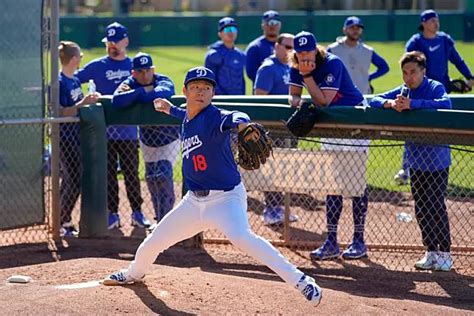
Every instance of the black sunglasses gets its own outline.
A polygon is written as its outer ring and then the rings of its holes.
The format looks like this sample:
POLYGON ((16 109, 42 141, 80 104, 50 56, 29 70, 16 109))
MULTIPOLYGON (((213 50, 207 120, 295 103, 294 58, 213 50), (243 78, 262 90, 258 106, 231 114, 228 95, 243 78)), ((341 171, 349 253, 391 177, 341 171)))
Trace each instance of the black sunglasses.
POLYGON ((293 50, 294 48, 294 47, 290 45, 286 45, 280 44, 283 46, 288 50, 293 50))

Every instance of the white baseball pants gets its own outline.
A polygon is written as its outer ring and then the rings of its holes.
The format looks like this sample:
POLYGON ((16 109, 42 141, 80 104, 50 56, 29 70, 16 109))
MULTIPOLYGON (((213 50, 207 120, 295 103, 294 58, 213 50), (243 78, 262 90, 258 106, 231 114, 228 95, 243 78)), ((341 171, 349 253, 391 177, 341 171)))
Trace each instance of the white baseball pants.
POLYGON ((191 237, 207 229, 219 229, 235 246, 267 266, 275 272, 286 282, 292 286, 296 286, 303 273, 292 264, 276 249, 266 240, 252 232, 249 226, 247 214, 247 198, 245 186, 241 183, 229 192, 211 190, 209 195, 205 197, 198 197, 193 193, 189 191, 184 197, 159 223, 152 233, 146 237, 137 250, 134 261, 130 264, 128 271, 129 275, 138 279, 144 276, 150 269, 159 254, 171 246, 183 240, 191 237))

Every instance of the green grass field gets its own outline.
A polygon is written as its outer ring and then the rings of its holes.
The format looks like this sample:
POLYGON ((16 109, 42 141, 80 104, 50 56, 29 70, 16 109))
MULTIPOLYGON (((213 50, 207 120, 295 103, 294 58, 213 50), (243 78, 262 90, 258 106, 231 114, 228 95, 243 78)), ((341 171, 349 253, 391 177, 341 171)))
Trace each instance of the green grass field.
MULTIPOLYGON (((163 47, 145 47, 139 50, 152 55, 157 72, 167 75, 175 82, 177 94, 181 94, 181 88, 185 73, 189 68, 203 64, 207 47, 163 47)), ((372 149, 368 164, 368 174, 369 184, 374 187, 390 190, 398 190, 409 191, 409 186, 399 187, 393 183, 393 176, 401 166, 402 147, 392 147, 384 150, 378 149, 372 149)), ((376 52, 386 59, 390 67, 389 73, 373 82, 375 93, 380 93, 399 85, 402 81, 398 61, 404 50, 404 43, 400 42, 383 43, 379 42, 367 43, 375 48, 376 52)), ((474 176, 472 172, 474 168, 474 160, 466 153, 453 151, 453 165, 451 169, 450 182, 451 188, 474 188, 474 176)), ((474 48, 474 43, 457 42, 456 46, 461 55, 465 58, 470 69, 474 71, 474 59, 472 55, 474 48)), ((84 63, 105 54, 105 48, 84 50, 84 63)), ((453 79, 462 77, 455 67, 450 64, 450 74, 453 79)), ((314 148, 318 144, 302 142, 299 147, 314 148)), ((371 143, 377 145, 395 142, 377 140, 371 143)), ((247 94, 251 94, 251 83, 247 78, 247 94)), ((137 51, 133 50, 129 52, 129 56, 133 57, 137 51)), ((175 172, 178 176, 180 181, 180 172, 175 172)), ((180 170, 180 166, 176 166, 176 170, 180 170)), ((143 179, 143 170, 140 175, 143 179)))

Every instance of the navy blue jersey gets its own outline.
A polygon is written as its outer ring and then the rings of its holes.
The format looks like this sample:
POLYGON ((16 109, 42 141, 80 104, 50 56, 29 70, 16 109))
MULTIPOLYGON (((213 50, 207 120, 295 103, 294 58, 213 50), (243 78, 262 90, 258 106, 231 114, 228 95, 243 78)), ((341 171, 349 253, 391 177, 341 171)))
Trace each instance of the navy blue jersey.
MULTIPOLYGON (((121 82, 131 75, 132 64, 132 60, 127 57, 124 60, 118 61, 106 56, 91 61, 76 73, 76 75, 83 84, 93 78, 97 91, 103 95, 112 95, 121 82)), ((107 133, 108 139, 117 140, 137 140, 137 126, 109 126, 107 129, 107 133)))
POLYGON ((246 57, 246 72, 248 77, 254 82, 255 82, 258 69, 266 58, 273 54, 275 42, 268 41, 263 35, 250 42, 245 51, 246 57))
POLYGON ((224 45, 222 41, 218 41, 209 47, 209 49, 205 57, 205 66, 214 72, 217 84, 215 88, 215 95, 245 95, 245 90, 244 71, 246 56, 245 58, 245 53, 236 47, 229 49, 224 45))
POLYGON ((181 135, 183 170, 183 177, 187 188, 192 191, 201 190, 225 190, 230 189, 240 183, 241 179, 231 148, 230 136, 232 131, 235 131, 239 123, 251 121, 246 113, 235 111, 228 111, 217 108, 211 104, 204 109, 191 120, 187 119, 185 110, 172 106, 169 114, 183 120, 181 127, 181 135))
POLYGON ((459 71, 468 79, 472 79, 472 74, 464 61, 457 51, 454 45, 454 40, 447 34, 443 32, 438 32, 436 37, 432 39, 428 39, 419 33, 412 36, 406 44, 406 51, 421 51, 426 57, 427 61, 426 76, 431 79, 441 82, 446 87, 450 79, 448 72, 448 61, 454 64, 459 71))
POLYGON ((258 70, 257 73, 254 86, 254 90, 258 88, 267 91, 271 95, 287 95, 289 91, 290 71, 290 67, 286 64, 282 64, 275 56, 271 56, 265 60, 258 70))
MULTIPOLYGON (((170 78, 161 74, 154 74, 153 86, 154 90, 146 93, 144 86, 137 82, 133 76, 128 77, 122 84, 128 85, 132 90, 126 91, 115 91, 112 100, 112 106, 119 108, 127 107, 136 103, 148 103, 157 98, 169 98, 175 94, 174 84, 170 78)), ((179 135, 179 126, 145 127, 140 127, 139 131, 140 139, 146 146, 155 147, 166 145, 178 139, 179 135)))
MULTIPOLYGON (((363 95, 357 88, 353 82, 346 68, 340 58, 331 53, 328 53, 323 64, 317 66, 317 67, 312 73, 314 80, 321 90, 334 90, 338 91, 329 106, 341 105, 346 106, 354 106, 360 104, 363 100, 363 95)), ((290 74, 290 84, 301 87, 305 86, 303 78, 297 69, 291 67, 290 74)))
MULTIPOLYGON (((84 98, 84 96, 81 88, 81 84, 78 78, 74 76, 72 78, 68 77, 63 73, 61 72, 59 76, 59 102, 62 107, 72 107, 84 98)), ((66 123, 60 125, 60 135, 62 139, 77 140, 79 139, 79 123, 66 123)))
MULTIPOLYGON (((419 144, 415 144, 407 141, 405 146, 407 162, 408 166, 416 170, 427 171, 436 171, 446 169, 451 163, 450 147, 446 145, 442 146, 438 146, 419 144)), ((411 109, 452 109, 451 101, 443 85, 439 82, 429 79, 425 77, 421 85, 417 88, 410 91, 409 96, 411 100, 410 105, 411 109)), ((402 89, 406 85, 402 85, 394 89, 374 97, 370 102, 371 107, 383 108, 384 103, 390 100, 394 100, 400 94, 402 89)))

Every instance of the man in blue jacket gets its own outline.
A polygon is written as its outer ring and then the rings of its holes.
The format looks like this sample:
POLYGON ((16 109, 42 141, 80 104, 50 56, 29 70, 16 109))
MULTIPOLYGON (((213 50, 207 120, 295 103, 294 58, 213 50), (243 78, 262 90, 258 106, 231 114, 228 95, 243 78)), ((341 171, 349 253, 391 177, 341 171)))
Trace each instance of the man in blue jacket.
MULTIPOLYGON (((426 56, 426 74, 427 78, 436 80, 444 85, 447 93, 451 93, 452 87, 448 71, 448 61, 455 65, 458 70, 467 80, 467 86, 472 87, 474 83, 474 78, 469 68, 456 49, 454 41, 448 34, 439 31, 440 26, 438 14, 433 10, 425 10, 420 15, 420 24, 419 29, 421 32, 414 35, 410 38, 406 44, 406 52, 415 51, 420 51, 426 56)), ((408 184, 409 173, 406 161, 406 155, 404 154, 402 169, 395 175, 394 179, 399 185, 408 184)))
POLYGON ((215 95, 245 95, 245 89, 244 70, 246 57, 244 52, 235 46, 235 42, 237 37, 238 27, 234 19, 229 17, 225 17, 219 20, 218 27, 218 35, 221 40, 216 42, 210 46, 205 58, 205 67, 210 68, 215 74, 217 83, 215 90, 215 95))
MULTIPOLYGON (((145 163, 146 180, 155 212, 155 218, 158 223, 172 208, 175 200, 173 180, 173 166, 177 159, 180 147, 179 140, 179 126, 170 126, 148 127, 144 126, 140 128, 140 142, 145 163)), ((170 78, 161 74, 156 74, 152 59, 150 55, 143 53, 138 53, 133 59, 133 63, 132 76, 128 77, 117 89, 114 94, 112 100, 112 105, 117 108, 122 108, 130 106, 136 103, 150 103, 157 98, 169 98, 175 94, 174 85, 170 78)))
POLYGON ((262 22, 261 26, 264 34, 253 40, 247 47, 246 52, 246 71, 247 75, 255 85, 257 70, 266 58, 273 54, 275 44, 279 35, 281 27, 281 22, 279 13, 277 11, 269 10, 264 13, 262 17, 262 22))
MULTIPOLYGON (((423 243, 427 250, 424 257, 414 264, 417 269, 429 270, 448 271, 452 268, 453 260, 450 254, 451 239, 449 221, 445 200, 448 183, 449 169, 451 162, 450 148, 446 145, 429 145, 406 142, 405 148, 406 154, 406 159, 410 172, 410 180, 411 190, 415 203, 415 213, 421 232, 423 243)), ((393 109, 399 112, 406 110, 431 109, 451 109, 451 102, 444 87, 440 82, 426 78, 426 57, 420 52, 410 52, 404 54, 400 61, 405 84, 383 94, 376 96, 371 100, 370 105, 377 108, 393 109), (404 87, 409 89, 408 97, 402 96, 401 92, 404 87)))
MULTIPOLYGON (((144 216, 141 210, 141 206, 143 202, 138 174, 138 138, 136 126, 109 126, 107 129, 108 147, 108 174, 107 182, 109 219, 107 228, 112 229, 120 227, 120 218, 118 213, 119 203, 119 190, 117 178, 117 162, 119 162, 124 175, 126 190, 132 212, 132 226, 149 227, 150 223, 144 216)), ((127 29, 121 24, 115 22, 107 26, 106 35, 102 41, 106 44, 107 55, 89 62, 75 74, 83 84, 91 79, 95 82, 97 91, 103 95, 112 95, 121 82, 131 75, 132 61, 126 53, 129 42, 127 29)))

